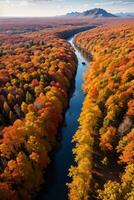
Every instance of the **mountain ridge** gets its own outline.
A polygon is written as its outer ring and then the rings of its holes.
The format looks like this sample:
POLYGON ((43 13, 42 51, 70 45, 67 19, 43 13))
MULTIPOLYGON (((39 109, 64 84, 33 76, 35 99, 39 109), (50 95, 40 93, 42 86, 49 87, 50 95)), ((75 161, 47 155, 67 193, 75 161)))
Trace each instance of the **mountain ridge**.
POLYGON ((123 18, 133 18, 134 16, 134 12, 119 12, 121 13, 117 13, 116 16, 123 18))
POLYGON ((84 17, 99 18, 108 18, 112 17, 110 18, 114 17, 118 17, 116 15, 112 14, 101 8, 93 8, 95 9, 91 9, 81 12, 75 12, 67 13, 66 16, 69 17, 84 17))

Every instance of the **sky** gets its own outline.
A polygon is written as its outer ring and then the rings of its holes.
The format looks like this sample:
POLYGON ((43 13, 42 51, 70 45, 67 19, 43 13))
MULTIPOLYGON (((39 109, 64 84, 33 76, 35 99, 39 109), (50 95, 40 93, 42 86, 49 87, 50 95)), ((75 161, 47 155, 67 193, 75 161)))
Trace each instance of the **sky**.
POLYGON ((101 8, 105 9, 110 12, 114 13, 125 12, 134 12, 134 0, 0 0, 0 17, 39 17, 63 15, 69 12, 76 11, 83 11, 88 9, 97 8, 101 8))

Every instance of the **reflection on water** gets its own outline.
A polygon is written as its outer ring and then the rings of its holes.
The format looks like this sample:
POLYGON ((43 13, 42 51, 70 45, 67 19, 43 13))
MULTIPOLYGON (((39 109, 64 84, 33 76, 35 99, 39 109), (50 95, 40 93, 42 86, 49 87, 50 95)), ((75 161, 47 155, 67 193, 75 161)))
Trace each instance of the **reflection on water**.
POLYGON ((87 50, 85 49, 79 48, 75 43, 74 46, 77 50, 81 52, 81 54, 84 58, 84 60, 85 58, 87 62, 88 60, 88 62, 92 60, 92 56, 91 53, 87 52, 87 50))
POLYGON ((73 47, 74 47, 75 51, 78 61, 78 66, 75 78, 72 83, 72 87, 70 93, 70 99, 68 108, 65 114, 63 126, 61 127, 60 134, 59 142, 55 151, 54 150, 54 155, 51 163, 49 166, 45 175, 45 184, 41 191, 37 196, 37 200, 66 200, 67 198, 67 190, 66 183, 70 181, 69 177, 67 176, 69 167, 74 164, 74 161, 72 153, 72 149, 75 145, 71 142, 72 138, 78 127, 78 122, 77 120, 81 111, 82 103, 84 99, 84 95, 81 86, 82 86, 83 78, 83 73, 88 65, 89 56, 87 56, 84 51, 81 55, 79 50, 74 46, 73 41, 73 37, 68 40, 73 47), (82 63, 83 61, 85 64, 84 66, 82 63))
POLYGON ((80 49, 82 55, 87 61, 91 61, 92 59, 92 55, 87 52, 83 49, 83 50, 80 49))

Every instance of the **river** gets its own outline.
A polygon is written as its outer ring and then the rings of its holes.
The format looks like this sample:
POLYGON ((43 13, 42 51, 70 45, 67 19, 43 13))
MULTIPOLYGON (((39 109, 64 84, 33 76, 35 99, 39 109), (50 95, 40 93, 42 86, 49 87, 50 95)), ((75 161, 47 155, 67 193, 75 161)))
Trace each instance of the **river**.
POLYGON ((67 198, 67 190, 66 183, 70 180, 68 176, 68 170, 70 166, 74 164, 74 161, 72 153, 72 149, 75 145, 71 142, 72 138, 78 127, 78 123, 77 120, 79 117, 81 111, 82 105, 84 99, 84 95, 81 86, 82 88, 83 78, 83 73, 87 67, 88 65, 88 59, 85 58, 75 46, 74 47, 73 40, 74 36, 67 40, 73 47, 75 50, 76 55, 78 60, 77 72, 76 73, 75 79, 73 83, 72 90, 70 96, 69 106, 65 114, 65 118, 64 119, 66 126, 62 126, 60 133, 61 137, 58 148, 57 149, 54 154, 52 161, 46 173, 45 178, 45 183, 42 189, 38 195, 36 200, 66 200, 67 198), (85 64, 84 66, 82 63, 83 61, 85 64))

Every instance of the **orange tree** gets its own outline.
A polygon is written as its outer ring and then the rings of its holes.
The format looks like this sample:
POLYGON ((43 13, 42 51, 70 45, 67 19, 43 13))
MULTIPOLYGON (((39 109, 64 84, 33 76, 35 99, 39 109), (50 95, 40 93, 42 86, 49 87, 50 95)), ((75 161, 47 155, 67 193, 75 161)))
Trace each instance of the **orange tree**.
POLYGON ((56 30, 42 31, 34 33, 30 33, 19 35, 6 35, 1 38, 1 48, 0 81, 0 123, 2 127, 0 134, 0 199, 7 200, 12 198, 16 200, 23 199, 30 200, 43 182, 43 174, 50 161, 49 154, 56 142, 56 137, 58 133, 58 128, 62 121, 63 113, 67 105, 68 95, 68 90, 76 68, 77 62, 74 51, 67 41, 58 37, 57 32, 64 31, 63 27, 61 30, 56 30))
POLYGON ((134 86, 134 25, 128 21, 126 24, 120 23, 115 23, 115 25, 109 25, 97 28, 86 32, 80 33, 73 39, 77 47, 91 54, 93 58, 84 75, 84 80, 83 89, 86 95, 79 121, 80 124, 78 130, 74 136, 73 140, 76 144, 73 152, 75 156, 76 166, 71 166, 70 169, 69 176, 72 177, 72 182, 68 184, 69 190, 69 199, 73 200, 77 199, 81 200, 85 200, 89 198, 89 193, 93 191, 91 189, 93 178, 92 179, 93 172, 93 167, 96 163, 93 163, 93 155, 94 149, 98 142, 99 144, 97 148, 102 155, 108 155, 108 160, 112 157, 116 157, 117 161, 115 164, 120 165, 122 169, 121 178, 119 173, 118 176, 119 182, 111 182, 109 176, 109 181, 104 178, 105 182, 104 189, 100 190, 96 198, 105 199, 133 199, 133 180, 130 174, 134 174, 134 169, 133 165, 134 161, 134 137, 133 126, 134 114, 133 110, 134 86))

